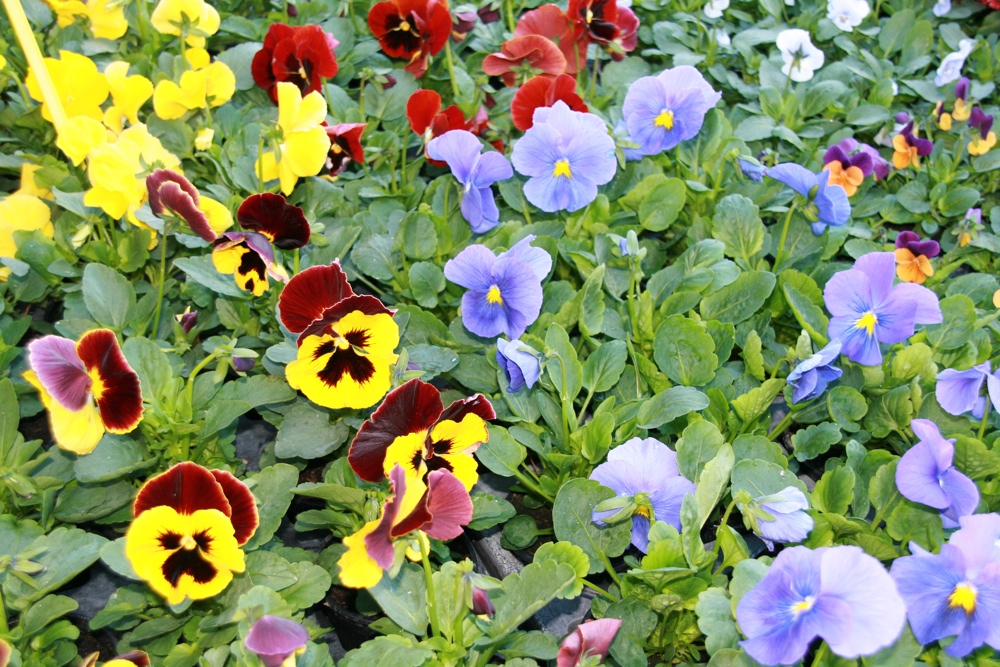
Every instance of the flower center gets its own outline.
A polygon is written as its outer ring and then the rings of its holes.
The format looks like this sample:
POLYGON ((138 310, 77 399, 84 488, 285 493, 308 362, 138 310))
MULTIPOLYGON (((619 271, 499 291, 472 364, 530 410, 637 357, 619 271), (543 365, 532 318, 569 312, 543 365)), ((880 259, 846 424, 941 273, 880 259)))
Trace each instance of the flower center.
POLYGON ((792 605, 792 611, 795 616, 798 616, 809 611, 811 611, 814 606, 816 601, 814 596, 808 596, 803 600, 792 605))
POLYGON ((673 112, 666 109, 663 109, 657 116, 654 121, 654 125, 657 127, 662 127, 668 131, 672 129, 674 125, 674 116, 673 112))
POLYGON ((586 10, 586 21, 588 24, 592 22, 594 18, 594 14, 592 10, 588 7, 586 10))
POLYGON ((875 327, 878 323, 878 319, 875 313, 871 311, 868 311, 860 318, 855 322, 855 328, 859 330, 864 329, 868 336, 873 336, 875 327))
POLYGON ((91 388, 90 388, 95 400, 100 400, 106 388, 104 381, 101 378, 97 370, 94 369, 87 372, 91 380, 91 388))
POLYGON ((397 29, 403 31, 408 31, 412 28, 411 27, 408 21, 404 20, 399 24, 399 25, 397 29))
POLYGON ((198 545, 196 541, 193 537, 189 535, 185 535, 182 539, 180 544, 180 548, 189 551, 194 550, 198 545))
POLYGON ((961 608, 967 615, 971 615, 975 610, 976 606, 977 592, 976 588, 971 584, 967 582, 963 582, 956 585, 953 591, 949 597, 949 604, 950 608, 955 609, 961 608))
POLYGON ((570 179, 572 176, 569 160, 565 159, 560 159, 555 163, 552 176, 557 177, 563 176, 570 179))
POLYGON ((503 305, 503 300, 500 289, 497 285, 491 285, 487 293, 486 298, 487 303, 493 305, 503 305))

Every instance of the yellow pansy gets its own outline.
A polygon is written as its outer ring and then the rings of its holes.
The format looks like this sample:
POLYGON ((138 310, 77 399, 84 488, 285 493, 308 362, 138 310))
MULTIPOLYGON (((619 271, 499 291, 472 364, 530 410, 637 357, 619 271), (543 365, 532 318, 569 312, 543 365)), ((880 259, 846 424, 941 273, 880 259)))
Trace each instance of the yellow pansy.
POLYGON ((124 12, 124 5, 115 0, 87 0, 86 13, 90 21, 90 30, 95 37, 106 39, 115 40, 125 35, 128 29, 128 24, 124 12))
POLYGON ((203 128, 198 131, 194 140, 194 145, 197 150, 202 151, 206 151, 210 149, 213 144, 214 136, 214 130, 210 128, 203 128))
POLYGON ((204 48, 205 44, 205 37, 215 34, 218 30, 220 25, 220 17, 217 11, 203 0, 160 0, 151 16, 151 23, 158 32, 169 35, 182 35, 182 26, 185 26, 186 41, 189 46, 204 48))
POLYGON ((995 133, 990 131, 984 139, 978 131, 974 131, 970 142, 967 147, 970 155, 978 156, 987 153, 997 142, 997 138, 995 133))
POLYGON ((87 116, 75 116, 64 122, 57 132, 56 144, 70 159, 75 166, 80 165, 95 148, 114 138, 113 134, 101 123, 87 116))
POLYGON ((113 104, 104 113, 104 123, 117 134, 121 133, 124 127, 124 120, 128 120, 131 125, 135 125, 139 123, 138 113, 144 104, 153 94, 153 85, 150 80, 140 75, 128 76, 129 63, 122 61, 114 61, 105 68, 105 74, 111 93, 113 104))
POLYGON ((206 49, 198 47, 193 47, 185 50, 185 58, 192 69, 197 70, 202 69, 208 66, 210 62, 210 55, 206 49))
POLYGON ((188 111, 207 107, 217 107, 228 101, 235 92, 236 77, 229 67, 219 60, 202 69, 185 71, 181 77, 179 85, 171 80, 163 80, 158 83, 153 94, 154 112, 163 120, 181 119, 188 111))
POLYGON ((311 92, 303 98, 298 87, 290 82, 281 82, 277 84, 278 94, 279 116, 278 122, 282 133, 280 147, 280 161, 274 152, 265 152, 261 159, 259 167, 265 180, 280 179, 282 193, 290 194, 296 185, 298 178, 316 175, 324 167, 331 143, 321 123, 325 120, 327 109, 326 101, 318 91, 311 92))
MULTIPOLYGON (((85 56, 67 51, 60 51, 60 58, 43 58, 68 118, 80 115, 102 120, 103 113, 100 107, 109 95, 109 88, 106 78, 97 68, 93 61, 85 56)), ((44 103, 40 86, 33 70, 29 68, 28 74, 25 82, 30 96, 37 101, 42 102, 42 116, 50 122, 54 121, 48 106, 44 103)))
POLYGON ((41 166, 30 162, 25 162, 21 165, 20 188, 13 194, 28 195, 33 196, 41 199, 54 200, 54 197, 50 189, 39 186, 34 174, 41 169, 41 166))
MULTIPOLYGON (((40 231, 46 236, 53 237, 54 229, 51 220, 51 212, 48 206, 42 200, 37 197, 25 194, 11 194, 0 201, 0 237, 0 257, 14 258, 17 248, 13 235, 15 231, 40 231)), ((0 266, 0 281, 5 281, 11 272, 9 268, 0 266)))
POLYGON ((47 4, 56 14, 59 27, 66 27, 74 23, 77 17, 87 15, 87 9, 85 4, 79 0, 45 0, 47 4))
POLYGON ((92 187, 85 195, 84 203, 89 206, 100 207, 112 218, 119 219, 127 214, 134 225, 143 226, 134 215, 134 211, 141 206, 147 195, 145 177, 156 168, 179 170, 180 160, 166 150, 157 138, 151 135, 144 124, 137 124, 128 128, 113 142, 100 145, 91 152, 88 168, 88 174, 92 187))

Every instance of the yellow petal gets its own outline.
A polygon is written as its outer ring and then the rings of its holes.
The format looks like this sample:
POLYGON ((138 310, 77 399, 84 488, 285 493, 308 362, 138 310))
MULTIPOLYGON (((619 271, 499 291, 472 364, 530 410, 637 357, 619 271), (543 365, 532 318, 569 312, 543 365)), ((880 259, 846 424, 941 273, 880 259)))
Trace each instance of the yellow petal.
POLYGON ((206 97, 212 107, 218 107, 230 100, 235 92, 236 86, 236 78, 231 69, 224 62, 216 61, 204 69, 206 73, 206 84, 205 91, 206 97))
POLYGON ((25 162, 21 165, 20 188, 13 194, 20 194, 34 196, 43 199, 54 200, 51 190, 38 185, 35 175, 42 167, 39 165, 29 162, 25 162))
POLYGON ((128 30, 128 23, 124 14, 124 7, 120 5, 114 5, 108 0, 88 0, 86 6, 87 14, 91 24, 91 32, 98 38, 116 40, 123 36, 128 30))
POLYGON ((38 230, 50 238, 54 236, 54 230, 51 220, 51 211, 45 202, 34 196, 22 194, 12 194, 0 200, 0 227, 0 257, 15 257, 16 247, 13 236, 15 231, 33 231, 38 230))
POLYGON ((352 588, 370 588, 378 584, 382 577, 383 572, 374 559, 369 556, 365 544, 365 539, 378 525, 379 521, 373 521, 368 523, 356 533, 344 538, 343 542, 347 549, 338 562, 340 570, 339 577, 342 585, 352 588))
POLYGON ((211 228, 217 235, 221 234, 233 226, 233 219, 231 213, 227 207, 220 203, 208 197, 200 196, 199 208, 207 217, 211 228))
POLYGON ((35 372, 28 370, 22 376, 38 391, 41 402, 49 414, 50 425, 54 441, 59 448, 81 455, 89 454, 94 450, 104 435, 105 429, 95 405, 90 400, 80 411, 72 412, 53 399, 43 387, 35 372))
POLYGON ((197 70, 202 69, 208 66, 210 62, 210 54, 203 48, 189 48, 185 50, 185 57, 192 69, 197 70))
POLYGON ((67 120, 58 130, 56 144, 71 161, 76 166, 80 165, 94 149, 107 142, 108 136, 108 130, 102 123, 86 116, 76 116, 67 120))
MULTIPOLYGON (((103 119, 103 112, 100 107, 109 95, 109 87, 106 79, 93 62, 85 56, 68 51, 60 51, 60 59, 45 58, 44 62, 69 119, 79 115, 87 116, 99 121, 103 119)), ((42 102, 41 88, 33 71, 30 68, 25 83, 32 98, 42 102)), ((52 116, 47 106, 43 101, 42 114, 45 119, 52 122, 52 116)))
POLYGON ((386 450, 383 466, 384 473, 387 477, 397 464, 402 467, 408 479, 422 479, 428 470, 423 457, 427 434, 426 429, 416 432, 396 437, 386 450))

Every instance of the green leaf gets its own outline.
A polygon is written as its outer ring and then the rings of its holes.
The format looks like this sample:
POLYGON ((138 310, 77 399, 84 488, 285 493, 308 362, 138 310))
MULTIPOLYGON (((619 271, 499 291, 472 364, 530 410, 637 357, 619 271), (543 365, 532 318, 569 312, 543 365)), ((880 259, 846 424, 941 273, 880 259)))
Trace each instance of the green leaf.
POLYGON ((697 482, 705 465, 716 457, 725 445, 725 440, 718 428, 710 422, 703 420, 697 420, 688 425, 676 443, 677 463, 680 473, 690 481, 697 482))
POLYGON ((819 345, 824 346, 829 342, 825 334, 828 329, 829 321, 822 309, 815 304, 798 289, 790 284, 784 284, 783 292, 794 317, 799 324, 809 335, 811 339, 819 345))
POLYGON ((420 667, 433 658, 434 654, 430 648, 415 645, 411 639, 398 635, 390 635, 377 637, 366 642, 359 648, 347 654, 339 667, 420 667))
POLYGON ((703 319, 738 324, 747 319, 761 308, 771 294, 776 282, 775 276, 769 272, 759 271, 742 272, 735 281, 703 299, 701 303, 700 313, 703 319))
POLYGON ((244 42, 219 53, 216 59, 225 64, 232 70, 236 78, 236 90, 249 90, 255 86, 251 66, 252 61, 256 53, 260 51, 262 46, 260 42, 244 42))
POLYGON ((947 217, 956 217, 965 215, 968 209, 974 207, 980 199, 980 195, 979 191, 973 188, 965 187, 953 187, 948 189, 944 196, 941 199, 938 206, 941 214, 947 217))
POLYGON ((101 440, 93 452, 86 456, 78 457, 73 463, 73 470, 78 482, 87 484, 113 481, 136 471, 151 467, 155 464, 150 458, 147 448, 142 444, 126 436, 106 434, 101 440))
POLYGON ((695 609, 698 627, 705 636, 705 648, 710 656, 725 648, 738 648, 740 637, 731 608, 731 601, 723 588, 709 588, 700 594, 695 609))
POLYGON ((2 378, 0 382, 0 450, 4 455, 0 459, 4 461, 6 453, 10 451, 18 435, 19 417, 18 403, 12 382, 7 378, 2 378))
POLYGON ((574 568, 567 564, 550 560, 540 563, 536 562, 528 564, 518 573, 511 574, 503 579, 503 595, 491 596, 495 604, 496 612, 486 631, 489 637, 495 639, 506 636, 548 603, 565 592, 575 582, 577 577, 574 568))
POLYGON ((83 273, 82 290, 84 302, 93 319, 98 323, 120 333, 134 316, 136 305, 136 294, 130 281, 113 269, 98 263, 88 263, 83 273))
POLYGON ((796 459, 800 461, 810 460, 828 451, 832 445, 839 443, 842 437, 840 429, 836 423, 828 422, 810 426, 793 434, 791 439, 796 459))
POLYGON ((928 551, 936 548, 945 541, 942 521, 940 511, 905 500, 893 509, 886 521, 886 532, 894 539, 904 544, 915 542, 928 551))
POLYGON ((781 446, 763 436, 744 434, 737 437, 733 444, 734 453, 737 461, 758 459, 774 463, 784 468, 788 467, 786 458, 781 446))
POLYGON ((594 269, 588 276, 581 291, 581 301, 579 323, 580 330, 584 335, 594 337, 602 332, 606 307, 603 292, 603 285, 607 267, 603 263, 594 269))
POLYGON ((681 535, 685 558, 690 566, 695 569, 700 569, 715 562, 715 554, 706 550, 700 535, 699 513, 696 501, 692 494, 688 494, 683 497, 680 516, 682 528, 681 535))
POLYGON ((879 514, 884 518, 902 499, 895 482, 895 475, 898 462, 897 458, 879 468, 872 477, 869 484, 868 493, 871 504, 875 507, 879 514))
POLYGON ((620 340, 612 340, 601 345, 587 358, 583 365, 582 374, 583 387, 592 392, 606 392, 614 388, 623 373, 627 360, 627 347, 625 342, 620 340))
POLYGON ((592 521, 593 510, 599 503, 615 496, 615 492, 592 480, 580 478, 569 480, 560 488, 554 502, 552 512, 553 528, 557 540, 570 542, 581 548, 590 560, 590 573, 605 571, 603 557, 612 558, 621 555, 628 546, 631 538, 631 521, 624 521, 611 525, 599 526, 592 521))
POLYGON ((908 625, 904 629, 903 633, 895 643, 868 657, 862 658, 862 664, 866 667, 912 667, 915 663, 916 659, 923 651, 923 647, 915 638, 908 625))
POLYGON ((751 376, 761 382, 765 380, 766 374, 762 352, 762 342, 760 337, 756 331, 751 331, 747 336, 746 340, 743 346, 743 356, 746 372, 751 376))
POLYGON ((473 506, 473 516, 468 525, 468 529, 480 531, 484 530, 505 522, 516 514, 516 510, 510 502, 490 494, 476 492, 471 494, 473 506))
POLYGON ((709 404, 709 398, 702 392, 690 387, 672 387, 657 394, 642 404, 636 417, 639 428, 648 429, 654 429, 673 420, 692 412, 705 409, 709 404))
POLYGON ((940 324, 928 326, 926 330, 927 339, 936 350, 953 350, 966 344, 970 339, 976 328, 976 316, 975 305, 970 298, 964 295, 954 295, 940 301, 943 320, 940 324))
POLYGON ((185 273, 190 279, 216 293, 231 297, 246 298, 247 294, 238 287, 231 276, 224 276, 217 271, 212 262, 210 253, 201 256, 177 258, 173 261, 173 265, 185 273))
POLYGON ((584 581, 590 570, 590 560, 580 547, 569 542, 560 541, 542 544, 536 551, 532 561, 542 563, 549 560, 568 565, 573 568, 576 573, 576 578, 573 585, 557 596, 563 599, 573 599, 582 593, 584 581))
POLYGON ((729 525, 720 525, 716 533, 716 537, 721 548, 723 559, 719 567, 720 570, 732 566, 749 557, 749 550, 743 537, 739 534, 729 525))
POLYGON ((396 240, 397 248, 401 249, 406 256, 420 260, 426 260, 433 257, 437 248, 438 240, 436 229, 433 223, 428 216, 417 211, 411 211, 403 219, 398 230, 396 240))
MULTIPOLYGON (((471 597, 472 590, 470 578, 473 568, 471 561, 467 560, 460 563, 451 561, 443 563, 438 571, 433 573, 432 578, 435 611, 440 629, 445 638, 453 641, 456 627, 468 614, 468 601, 471 597)), ((403 595, 412 595, 407 590, 403 595)), ((426 631, 426 622, 423 627, 426 631)))
POLYGON ((928 376, 936 374, 936 366, 933 361, 933 350, 924 343, 913 343, 900 350, 893 355, 891 363, 891 371, 893 378, 908 381, 920 375, 928 376))
POLYGON ((853 470, 845 465, 841 467, 826 471, 816 485, 812 495, 814 507, 824 512, 845 515, 854 498, 855 474, 853 470))
POLYGON ((427 611, 427 591, 422 568, 414 563, 405 563, 393 579, 386 573, 375 587, 368 589, 388 617, 404 630, 418 636, 425 636, 429 622, 427 611))
POLYGON ((416 300, 422 307, 431 309, 436 307, 438 303, 438 296, 446 287, 446 281, 442 269, 432 262, 421 261, 413 264, 410 268, 408 273, 410 290, 416 300))
POLYGON ((627 194, 619 200, 622 206, 636 212, 643 227, 651 231, 664 231, 675 221, 686 202, 686 186, 680 179, 667 177, 661 174, 654 174, 643 179, 627 194))
POLYGON ((744 423, 752 422, 766 412, 783 388, 785 383, 783 379, 773 378, 766 381, 759 387, 755 388, 733 400, 732 404, 735 411, 744 423))
POLYGON ((275 443, 275 455, 279 458, 294 458, 313 459, 325 456, 334 451, 346 441, 349 434, 349 427, 341 419, 331 424, 327 412, 318 410, 306 401, 299 401, 285 413, 285 418, 278 431, 275 443))
POLYGON ((325 568, 307 561, 298 561, 293 566, 296 571, 294 583, 280 591, 281 597, 296 610, 307 609, 322 601, 325 597, 332 584, 332 578, 330 574, 325 568))
POLYGON ((75 600, 69 597, 57 595, 48 595, 30 607, 23 615, 19 623, 19 629, 23 632, 25 637, 36 637, 50 624, 61 617, 78 609, 79 605, 75 600))
POLYGON ((109 541, 103 537, 77 528, 59 527, 47 534, 39 537, 32 543, 30 549, 40 554, 30 559, 44 569, 32 576, 30 585, 18 577, 8 576, 3 585, 5 600, 7 604, 18 610, 25 611, 47 594, 61 587, 98 560, 101 548, 109 541))
POLYGON ((1000 455, 989 449, 979 440, 957 433, 956 438, 953 464, 960 471, 974 480, 983 479, 1000 473, 1000 455))
POLYGON ((558 389, 559 395, 571 401, 577 397, 582 385, 582 368, 577 356, 576 351, 565 330, 558 323, 552 323, 547 331, 545 341, 547 352, 551 351, 555 356, 546 362, 545 368, 553 385, 558 389))
POLYGON ((704 327, 681 315, 672 315, 665 319, 657 329, 654 344, 654 358, 659 368, 675 383, 688 386, 702 386, 712 381, 719 362, 714 352, 716 344, 704 327))
POLYGON ((746 491, 754 498, 775 494, 792 485, 805 493, 807 490, 804 484, 792 473, 788 470, 771 462, 756 460, 741 460, 734 465, 732 476, 732 492, 734 496, 741 491, 746 491))
POLYGON ((142 337, 131 336, 123 344, 122 349, 129 364, 136 372, 139 377, 144 399, 148 402, 155 403, 161 390, 169 383, 172 377, 172 372, 169 360, 166 354, 156 342, 142 337))
POLYGON ((695 494, 699 515, 699 528, 703 527, 717 504, 724 494, 728 486, 735 461, 733 450, 729 444, 724 444, 715 457, 706 464, 697 482, 695 494))
POLYGON ((235 381, 226 383, 217 394, 217 400, 240 400, 248 402, 253 409, 266 405, 284 403, 295 399, 297 395, 284 380, 277 377, 266 375, 256 375, 251 377, 241 378, 235 381))
POLYGON ((258 503, 258 510, 260 522, 256 532, 246 545, 245 550, 250 551, 267 543, 273 536, 287 512, 293 496, 293 488, 297 485, 299 474, 296 467, 279 462, 262 470, 247 480, 258 503))
POLYGON ((747 197, 734 193, 723 198, 717 203, 712 222, 713 237, 725 243, 725 254, 730 257, 745 259, 748 267, 755 256, 762 251, 765 235, 765 228, 759 214, 759 208, 747 197))
POLYGON ((502 427, 491 424, 488 427, 489 438, 478 447, 476 454, 479 461, 493 473, 505 477, 514 477, 527 455, 527 450, 511 436, 507 430, 502 427))

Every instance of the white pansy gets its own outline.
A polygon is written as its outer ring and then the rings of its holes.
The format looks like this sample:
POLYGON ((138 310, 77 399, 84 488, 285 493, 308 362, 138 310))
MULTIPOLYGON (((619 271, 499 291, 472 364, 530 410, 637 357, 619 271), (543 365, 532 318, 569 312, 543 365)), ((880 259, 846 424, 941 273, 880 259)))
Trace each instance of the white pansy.
POLYGON ((724 10, 728 8, 730 4, 730 0, 710 0, 705 6, 703 11, 705 16, 712 19, 719 18, 722 16, 724 10))
POLYGON ((804 82, 812 79, 815 70, 823 66, 825 59, 824 53, 813 45, 808 31, 801 29, 787 29, 777 35, 776 44, 781 52, 784 63, 781 71, 797 82, 804 82))
POLYGON ((731 38, 727 31, 721 27, 717 27, 714 31, 714 38, 717 45, 721 48, 729 48, 731 45, 731 38))
POLYGON ((957 80, 961 75, 961 71, 966 59, 971 52, 975 44, 974 40, 966 39, 960 40, 959 50, 948 54, 942 61, 935 78, 935 85, 940 87, 957 80))
POLYGON ((835 24, 841 31, 852 32, 854 28, 859 26, 870 12, 870 8, 866 0, 829 0, 827 6, 828 13, 827 18, 835 24))
POLYGON ((933 15, 940 17, 945 15, 950 12, 952 5, 951 0, 938 0, 935 4, 932 9, 933 15))

